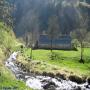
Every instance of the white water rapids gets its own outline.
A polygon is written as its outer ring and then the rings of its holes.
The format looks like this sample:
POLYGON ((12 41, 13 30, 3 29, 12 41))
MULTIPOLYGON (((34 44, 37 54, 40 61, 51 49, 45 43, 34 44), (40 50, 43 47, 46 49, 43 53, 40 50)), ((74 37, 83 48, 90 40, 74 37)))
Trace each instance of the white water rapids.
POLYGON ((88 83, 87 82, 83 84, 78 84, 69 80, 63 80, 60 78, 56 78, 58 79, 50 77, 46 76, 48 77, 44 76, 32 75, 22 71, 21 68, 17 67, 17 66, 14 61, 15 61, 18 54, 18 52, 14 52, 14 53, 10 55, 10 56, 7 60, 5 64, 15 75, 17 79, 18 78, 20 80, 21 80, 25 81, 26 85, 27 86, 35 90, 90 90, 90 84, 89 86, 88 83), (86 86, 88 85, 88 88, 86 86))

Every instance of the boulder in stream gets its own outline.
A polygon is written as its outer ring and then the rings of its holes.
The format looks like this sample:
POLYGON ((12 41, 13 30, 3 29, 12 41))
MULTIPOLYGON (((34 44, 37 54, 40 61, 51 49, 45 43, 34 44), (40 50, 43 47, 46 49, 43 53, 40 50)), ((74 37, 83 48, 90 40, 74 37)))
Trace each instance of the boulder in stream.
POLYGON ((90 76, 87 80, 87 81, 90 86, 90 76))
POLYGON ((71 75, 70 77, 69 75, 69 80, 73 81, 71 82, 77 82, 75 83, 81 84, 85 82, 85 80, 80 77, 79 77, 75 75, 71 75))
POLYGON ((47 84, 42 87, 46 90, 55 90, 56 86, 54 82, 48 82, 47 84))

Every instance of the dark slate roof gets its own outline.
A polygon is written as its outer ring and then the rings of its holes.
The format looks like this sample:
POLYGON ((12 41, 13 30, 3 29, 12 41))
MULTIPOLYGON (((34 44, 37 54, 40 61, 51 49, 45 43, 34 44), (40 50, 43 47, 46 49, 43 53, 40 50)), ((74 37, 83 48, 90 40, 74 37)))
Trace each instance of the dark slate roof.
MULTIPOLYGON (((52 40, 53 44, 71 44, 71 37, 69 36, 61 36, 61 37, 57 39, 53 39, 53 42, 52 40)), ((39 40, 39 44, 50 44, 50 42, 51 42, 49 37, 46 35, 40 35, 39 40)))

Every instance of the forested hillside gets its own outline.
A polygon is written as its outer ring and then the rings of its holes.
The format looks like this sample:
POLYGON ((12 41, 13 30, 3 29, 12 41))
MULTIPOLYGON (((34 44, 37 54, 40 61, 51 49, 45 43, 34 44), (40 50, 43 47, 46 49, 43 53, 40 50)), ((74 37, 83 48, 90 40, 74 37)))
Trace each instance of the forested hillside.
MULTIPOLYGON (((74 1, 70 0, 26 0, 28 1, 22 0, 23 1, 19 0, 17 1, 15 1, 12 3, 16 5, 14 14, 15 22, 14 21, 15 26, 14 31, 16 32, 17 36, 21 36, 28 32, 32 32, 31 31, 33 28, 35 32, 36 31, 38 30, 40 32, 44 31, 48 32, 48 28, 50 27, 49 23, 50 19, 57 17, 58 21, 54 22, 57 23, 59 26, 59 31, 63 34, 68 34, 72 31, 78 28, 80 23, 80 20, 83 14, 87 14, 85 15, 89 16, 89 8, 84 6, 84 4, 80 3, 80 1, 83 2, 83 0, 72 0, 74 1)), ((87 3, 90 3, 88 2, 90 1, 86 0, 87 3)))
MULTIPOLYGON (((1 5, 0 3, 1 8, 0 13, 4 15, 2 15, 1 14, 0 19, 5 21, 8 25, 12 25, 15 33, 16 33, 17 36, 22 36, 26 34, 24 33, 31 32, 33 28, 34 30, 32 31, 39 32, 37 31, 41 32, 44 31, 48 32, 48 28, 50 27, 49 23, 50 19, 55 18, 55 16, 58 20, 54 23, 57 23, 59 25, 59 29, 60 33, 64 34, 68 34, 72 31, 78 28, 80 23, 81 17, 85 15, 88 16, 88 23, 89 24, 90 20, 89 19, 90 14, 89 11, 90 11, 89 6, 89 0, 86 0, 86 2, 85 4, 83 0, 67 0, 69 1, 63 0, 26 0, 28 1, 22 0, 23 1, 19 0, 18 1, 14 0, 7 0, 6 4, 5 1, 6 0, 1 0, 1 5)), ((88 31, 90 27, 88 24, 88 26, 88 31)))

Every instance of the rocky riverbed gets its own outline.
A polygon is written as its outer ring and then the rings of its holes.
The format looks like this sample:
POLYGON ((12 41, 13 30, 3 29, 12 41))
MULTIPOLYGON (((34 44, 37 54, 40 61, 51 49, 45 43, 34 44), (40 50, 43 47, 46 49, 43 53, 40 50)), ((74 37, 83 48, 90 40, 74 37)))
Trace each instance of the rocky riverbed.
MULTIPOLYGON (((17 55, 18 55, 18 52, 14 52, 14 53, 10 55, 10 56, 7 60, 5 64, 15 75, 17 79, 22 80, 27 84, 25 85, 35 90, 90 90, 90 80, 88 79, 87 81, 83 81, 83 83, 81 82, 82 83, 78 82, 77 83, 73 81, 77 80, 76 79, 75 77, 71 76, 70 75, 69 79, 65 79, 61 77, 61 78, 57 76, 58 77, 51 77, 47 75, 43 74, 44 75, 39 75, 34 73, 26 72, 23 70, 21 69, 23 68, 18 67, 17 63, 15 63, 17 55)), ((78 77, 77 79, 79 79, 78 77)))

